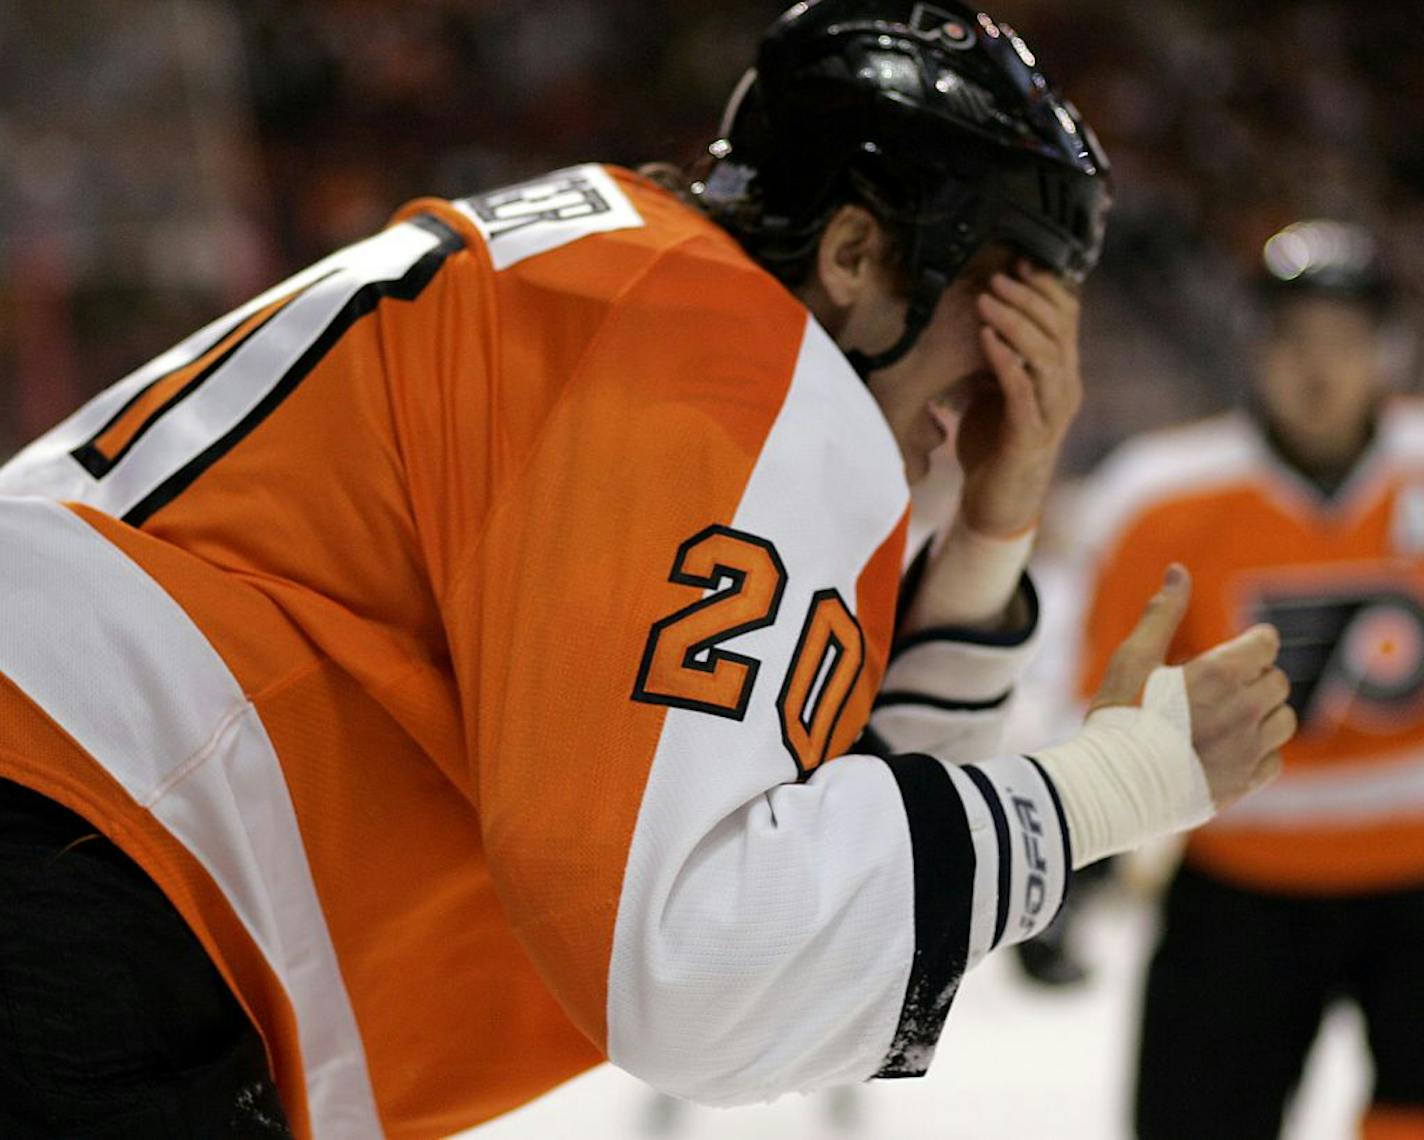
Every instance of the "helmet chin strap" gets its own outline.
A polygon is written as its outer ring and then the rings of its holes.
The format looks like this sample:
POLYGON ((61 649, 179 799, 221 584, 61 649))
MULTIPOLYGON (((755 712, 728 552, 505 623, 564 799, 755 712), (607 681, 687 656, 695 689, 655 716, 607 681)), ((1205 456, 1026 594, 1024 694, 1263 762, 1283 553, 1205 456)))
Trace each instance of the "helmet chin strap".
POLYGON ((857 349, 846 353, 848 361, 862 380, 868 382, 870 374, 894 364, 910 351, 931 319, 942 295, 950 283, 949 276, 937 270, 926 268, 921 270, 907 308, 904 330, 896 342, 886 350, 874 355, 868 355, 857 349))

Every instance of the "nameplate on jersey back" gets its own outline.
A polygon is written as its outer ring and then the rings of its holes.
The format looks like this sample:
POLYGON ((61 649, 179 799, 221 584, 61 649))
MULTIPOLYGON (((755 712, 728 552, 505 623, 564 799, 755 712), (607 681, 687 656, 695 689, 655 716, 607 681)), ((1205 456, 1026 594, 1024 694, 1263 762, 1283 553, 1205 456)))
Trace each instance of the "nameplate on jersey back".
POLYGON ((455 205, 473 219, 484 238, 495 270, 504 269, 530 257, 555 249, 591 234, 644 226, 644 221, 608 172, 596 163, 553 172, 533 180, 463 199, 455 205))

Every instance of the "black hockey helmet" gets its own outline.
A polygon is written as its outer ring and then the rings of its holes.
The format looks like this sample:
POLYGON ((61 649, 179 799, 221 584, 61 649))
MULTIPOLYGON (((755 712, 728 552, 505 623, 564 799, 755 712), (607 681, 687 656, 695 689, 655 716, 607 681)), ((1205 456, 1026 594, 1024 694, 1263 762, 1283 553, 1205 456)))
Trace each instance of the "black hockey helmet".
POLYGON ((1272 236, 1263 247, 1256 282, 1258 290, 1268 305, 1301 295, 1316 295, 1359 303, 1382 316, 1393 306, 1394 289, 1373 235, 1362 226, 1334 220, 1316 219, 1294 222, 1272 236))
POLYGON ((981 247, 998 240, 1068 278, 1083 279, 1099 258, 1109 196, 1107 159, 1075 108, 1056 93, 1039 70, 1033 53, 1012 28, 953 0, 810 0, 790 8, 765 34, 753 68, 741 80, 691 190, 705 210, 772 271, 804 265, 833 209, 846 200, 863 199, 902 235, 911 299, 904 333, 895 346, 873 358, 851 354, 861 375, 892 363, 908 351, 929 320, 944 289, 981 247))

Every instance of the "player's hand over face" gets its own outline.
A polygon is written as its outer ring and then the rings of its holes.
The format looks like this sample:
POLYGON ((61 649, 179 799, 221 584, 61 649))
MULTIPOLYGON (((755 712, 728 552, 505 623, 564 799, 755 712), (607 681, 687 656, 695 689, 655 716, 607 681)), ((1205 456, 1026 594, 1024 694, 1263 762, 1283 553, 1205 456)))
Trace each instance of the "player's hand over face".
POLYGON ((965 479, 961 502, 964 520, 976 533, 1007 537, 1033 527, 1041 514, 1064 438, 1082 402, 1082 384, 1078 358, 1079 298, 1058 276, 1020 260, 1012 273, 996 273, 976 300, 981 342, 995 381, 981 380, 973 390, 958 429, 956 448, 965 479))
MULTIPOLYGON (((1183 667, 1195 750, 1200 759, 1215 806, 1219 811, 1270 780, 1281 770, 1280 750, 1295 733, 1296 717, 1288 703, 1289 681, 1274 662, 1280 647, 1279 633, 1270 625, 1257 625, 1193 658, 1183 667)), ((1116 650, 1092 708, 1135 703, 1151 672, 1162 663, 1190 600, 1191 580, 1184 569, 1174 565, 1161 589, 1148 603, 1136 628, 1116 650)))

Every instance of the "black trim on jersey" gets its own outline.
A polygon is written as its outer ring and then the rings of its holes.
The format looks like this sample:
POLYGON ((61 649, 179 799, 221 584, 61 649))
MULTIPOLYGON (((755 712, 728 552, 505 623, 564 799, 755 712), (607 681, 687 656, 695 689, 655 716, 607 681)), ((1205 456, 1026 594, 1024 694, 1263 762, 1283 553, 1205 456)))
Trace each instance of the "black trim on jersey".
POLYGON ((894 749, 868 723, 852 746, 851 752, 855 754, 868 755, 887 760, 894 755, 894 749))
POLYGON ((784 563, 774 544, 766 539, 719 524, 711 524, 679 545, 668 582, 715 591, 652 624, 630 698, 642 703, 680 708, 743 721, 762 662, 755 658, 718 648, 724 641, 775 624, 788 578, 784 563), (682 570, 688 552, 712 535, 725 535, 760 548, 768 554, 779 577, 765 615, 722 630, 687 647, 680 664, 681 668, 711 675, 721 661, 744 666, 746 671, 736 707, 732 708, 648 689, 647 683, 662 632, 691 615, 721 603, 741 593, 747 576, 744 570, 715 563, 709 576, 701 576, 682 570), (723 578, 732 581, 730 589, 718 589, 723 578), (704 651, 708 654, 705 663, 696 659, 704 651))
MULTIPOLYGON (((149 415, 120 450, 110 458, 98 449, 97 441, 128 413, 150 390, 187 365, 181 365, 158 377, 138 391, 133 397, 84 443, 69 453, 94 479, 101 479, 126 457, 132 449, 162 417, 193 394, 235 354, 284 310, 283 306, 268 314, 267 318, 250 330, 149 415)), ((288 302, 339 272, 334 268, 287 298, 288 302)), ((214 343, 198 354, 198 359, 232 333, 234 329, 228 329, 215 339, 214 343)))
POLYGON ((1065 873, 1065 887, 1060 907, 1066 900, 1073 878, 1073 857, 1070 832, 1061 799, 1053 781, 1033 756, 1023 756, 1034 768, 1048 789, 1058 822, 1062 842, 1065 873))
POLYGON ((1011 888, 1012 861, 1009 830, 1006 815, 998 791, 988 776, 975 765, 966 765, 960 768, 973 782, 985 799, 996 830, 998 851, 998 882, 995 930, 990 946, 991 950, 1000 944, 1006 929, 1011 888))
POLYGON ((1021 631, 996 632, 953 626, 942 626, 925 629, 899 639, 893 647, 890 656, 892 662, 903 653, 920 645, 937 642, 951 642, 995 648, 1017 648, 1026 643, 1037 629, 1040 616, 1040 602, 1029 573, 1025 572, 1021 575, 1016 591, 1024 596, 1029 611, 1027 623, 1021 631))
POLYGON ((414 301, 433 279, 447 258, 465 245, 460 233, 432 215, 421 215, 408 222, 439 237, 439 244, 421 256, 398 280, 367 283, 358 289, 316 338, 253 409, 229 431, 162 482, 143 499, 122 516, 123 521, 138 527, 169 503, 262 423, 297 387, 356 322, 373 311, 382 299, 414 301))
POLYGON ((976 871, 974 849, 965 808, 943 763, 925 754, 907 754, 885 758, 901 793, 909 827, 914 868, 915 948, 910 975, 895 1036, 877 1077, 885 1078, 912 1077, 924 1074, 967 965, 976 871))
POLYGON ((896 690, 882 692, 876 698, 873 706, 877 709, 888 707, 912 705, 928 706, 941 711, 959 713, 974 713, 992 711, 1003 707, 1012 695, 1014 689, 1010 688, 997 697, 980 701, 966 701, 946 699, 912 691, 896 690))

